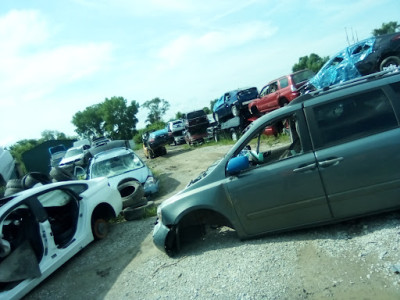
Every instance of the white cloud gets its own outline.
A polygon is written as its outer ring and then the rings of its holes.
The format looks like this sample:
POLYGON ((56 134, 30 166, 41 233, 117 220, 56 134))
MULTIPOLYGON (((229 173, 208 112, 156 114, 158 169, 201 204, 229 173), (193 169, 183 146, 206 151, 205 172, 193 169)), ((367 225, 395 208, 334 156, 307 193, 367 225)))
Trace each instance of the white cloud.
POLYGON ((245 46, 254 41, 261 41, 275 34, 277 27, 272 26, 268 23, 260 22, 249 22, 212 31, 197 36, 193 35, 185 34, 178 37, 165 46, 161 48, 157 56, 162 59, 162 66, 174 66, 182 62, 189 57, 195 57, 200 55, 207 55, 229 51, 238 47, 245 46))
POLYGON ((42 15, 35 11, 12 11, 0 19, 0 104, 9 107, 16 103, 38 100, 48 94, 61 87, 90 75, 104 68, 111 60, 113 46, 108 43, 87 43, 55 46, 51 48, 44 45, 52 43, 49 26, 42 15), (24 51, 26 47, 30 47, 30 51, 24 51))
POLYGON ((1 59, 5 59, 4 55, 21 51, 25 49, 25 47, 37 45, 45 41, 49 36, 48 26, 38 11, 22 11, 12 10, 4 16, 0 18, 0 54, 1 59))

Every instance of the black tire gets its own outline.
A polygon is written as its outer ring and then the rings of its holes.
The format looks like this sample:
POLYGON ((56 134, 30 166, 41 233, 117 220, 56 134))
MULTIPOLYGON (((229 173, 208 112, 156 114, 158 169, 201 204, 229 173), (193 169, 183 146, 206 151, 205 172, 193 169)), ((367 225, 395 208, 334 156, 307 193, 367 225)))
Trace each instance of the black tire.
POLYGON ((235 117, 240 116, 240 109, 237 105, 233 105, 231 108, 232 115, 235 117))
POLYGON ((214 137, 215 142, 219 142, 220 138, 217 130, 215 130, 213 135, 214 137))
POLYGON ((19 179, 12 179, 8 180, 8 181, 6 185, 6 188, 12 188, 23 189, 22 181, 19 179))
POLYGON ((391 65, 398 67, 400 66, 400 58, 396 56, 389 56, 382 61, 380 65, 380 71, 384 71, 383 70, 391 65))
POLYGON ((234 129, 231 133, 231 137, 233 141, 237 141, 238 140, 238 136, 235 130, 234 129))
POLYGON ((143 206, 147 204, 148 202, 148 201, 147 197, 142 197, 141 199, 137 201, 133 204, 130 206, 128 207, 132 208, 135 208, 143 206))
POLYGON ((92 220, 92 232, 95 239, 98 240, 104 239, 108 234, 109 229, 108 222, 105 220, 101 218, 97 219, 92 220))
POLYGON ((219 117, 218 114, 214 113, 213 112, 213 117, 216 122, 219 123, 220 119, 219 121, 219 117))
POLYGON ((19 192, 23 191, 25 189, 19 188, 6 188, 4 192, 4 195, 2 196, 6 197, 10 196, 19 192))
POLYGON ((147 204, 139 207, 134 208, 130 207, 124 209, 123 212, 124 218, 128 221, 138 220, 142 218, 143 218, 146 209, 151 207, 154 206, 154 202, 152 201, 148 201, 147 204))
POLYGON ((251 109, 251 114, 257 117, 260 116, 260 113, 257 107, 256 106, 252 106, 251 109))
POLYGON ((50 176, 56 181, 66 181, 73 180, 74 178, 74 177, 71 173, 66 170, 62 168, 57 167, 53 167, 50 172, 50 176))
POLYGON ((167 150, 166 147, 162 147, 161 154, 162 155, 166 155, 167 154, 167 150))
POLYGON ((120 193, 122 200, 123 208, 135 206, 136 207, 141 205, 137 205, 137 203, 142 203, 142 199, 144 195, 144 190, 140 182, 139 182, 135 180, 130 180, 132 181, 124 182, 122 183, 117 186, 117 188, 120 193))
POLYGON ((27 189, 31 188, 38 183, 45 184, 51 183, 51 180, 48 175, 38 172, 30 172, 23 177, 21 181, 23 189, 27 189))
POLYGON ((281 98, 283 99, 280 99, 279 103, 280 107, 283 107, 289 104, 289 101, 285 98, 281 98))

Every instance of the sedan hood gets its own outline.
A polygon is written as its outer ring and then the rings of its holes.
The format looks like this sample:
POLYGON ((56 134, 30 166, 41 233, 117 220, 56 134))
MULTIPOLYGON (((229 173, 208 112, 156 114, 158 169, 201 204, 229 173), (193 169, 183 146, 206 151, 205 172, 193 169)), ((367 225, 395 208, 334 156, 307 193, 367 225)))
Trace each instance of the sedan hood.
POLYGON ((115 176, 107 177, 111 187, 117 188, 118 185, 120 181, 125 179, 130 178, 138 180, 141 184, 144 184, 148 176, 151 176, 152 174, 148 168, 144 166, 142 168, 131 171, 126 172, 115 176))

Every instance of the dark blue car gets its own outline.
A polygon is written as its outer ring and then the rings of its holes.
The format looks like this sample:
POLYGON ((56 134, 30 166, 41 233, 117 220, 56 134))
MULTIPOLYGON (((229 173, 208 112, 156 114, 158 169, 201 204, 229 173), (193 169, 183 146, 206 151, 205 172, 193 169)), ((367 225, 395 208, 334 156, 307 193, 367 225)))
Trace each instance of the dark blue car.
POLYGON ((239 116, 240 114, 244 114, 248 112, 248 103, 257 98, 258 98, 258 91, 256 87, 250 87, 252 88, 239 89, 230 91, 223 94, 215 104, 213 108, 213 116, 216 121, 220 123, 229 119, 235 116, 239 116))

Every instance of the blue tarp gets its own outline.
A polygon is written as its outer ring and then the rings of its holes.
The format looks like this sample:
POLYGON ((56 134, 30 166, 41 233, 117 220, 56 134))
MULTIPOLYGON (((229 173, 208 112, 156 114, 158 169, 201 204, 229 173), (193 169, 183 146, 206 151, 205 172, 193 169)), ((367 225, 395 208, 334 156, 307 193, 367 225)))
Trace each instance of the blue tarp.
POLYGON ((346 81, 361 76, 355 65, 366 58, 372 51, 376 39, 375 37, 371 37, 350 46, 344 49, 331 58, 309 82, 317 89, 320 89, 328 86, 346 81))

